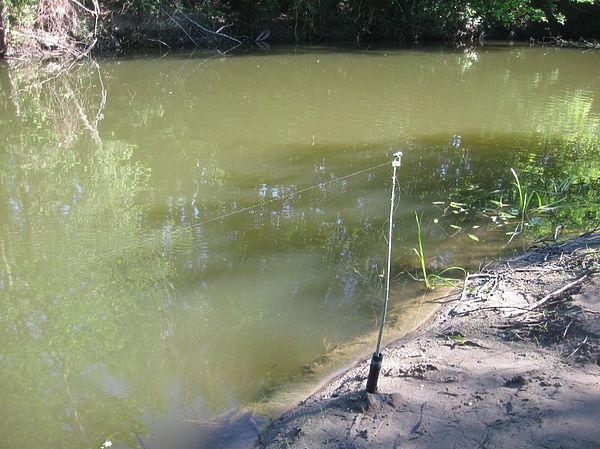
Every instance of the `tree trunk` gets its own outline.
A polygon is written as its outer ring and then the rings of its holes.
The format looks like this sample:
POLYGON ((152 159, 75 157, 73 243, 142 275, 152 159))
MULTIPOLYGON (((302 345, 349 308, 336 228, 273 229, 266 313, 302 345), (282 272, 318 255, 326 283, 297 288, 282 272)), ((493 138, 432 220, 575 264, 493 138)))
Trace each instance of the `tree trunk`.
POLYGON ((8 27, 8 8, 6 0, 0 0, 0 57, 2 57, 7 53, 8 47, 7 49, 8 27))

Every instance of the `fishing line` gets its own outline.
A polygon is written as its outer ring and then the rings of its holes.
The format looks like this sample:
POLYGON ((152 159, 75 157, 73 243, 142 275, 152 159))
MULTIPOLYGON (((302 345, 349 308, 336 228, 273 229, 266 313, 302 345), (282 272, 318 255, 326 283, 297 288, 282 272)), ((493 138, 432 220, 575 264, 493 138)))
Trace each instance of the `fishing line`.
MULTIPOLYGON (((219 221, 238 214, 245 213, 278 201, 284 201, 295 197, 303 193, 316 189, 320 189, 331 184, 365 173, 376 170, 384 166, 390 165, 386 162, 373 166, 327 181, 318 183, 314 185, 295 191, 291 193, 267 200, 211 218, 188 225, 180 227, 174 230, 172 235, 175 239, 180 234, 213 222, 219 221)), ((162 237, 159 235, 154 237, 149 237, 141 241, 129 245, 125 245, 105 252, 97 256, 99 260, 137 247, 141 244, 151 242, 162 237)))
POLYGON ((215 221, 218 221, 228 217, 234 215, 252 210, 274 202, 293 198, 298 195, 317 188, 323 188, 323 187, 349 178, 388 165, 388 163, 384 163, 375 166, 328 181, 319 183, 283 196, 274 198, 270 200, 265 201, 234 211, 203 221, 179 228, 179 232, 184 231, 215 221))

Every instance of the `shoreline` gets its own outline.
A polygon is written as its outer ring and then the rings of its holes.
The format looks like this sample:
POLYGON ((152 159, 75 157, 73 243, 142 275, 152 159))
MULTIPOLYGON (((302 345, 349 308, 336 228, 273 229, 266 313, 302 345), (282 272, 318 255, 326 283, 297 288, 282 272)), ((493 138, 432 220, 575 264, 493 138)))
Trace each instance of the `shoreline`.
MULTIPOLYGON (((364 362, 369 363, 371 356, 374 342, 377 336, 377 332, 375 329, 372 334, 368 334, 345 346, 338 346, 325 357, 346 360, 336 368, 323 377, 319 377, 319 372, 329 372, 330 365, 321 361, 319 357, 315 363, 318 367, 317 375, 318 381, 307 381, 298 393, 286 394, 286 396, 295 398, 295 400, 274 400, 274 404, 284 404, 273 408, 275 413, 267 412, 263 415, 277 418, 287 413, 293 409, 306 398, 314 396, 331 384, 364 362)), ((415 322, 411 319, 405 320, 414 324, 405 328, 405 324, 396 322, 392 329, 388 328, 383 339, 385 347, 406 338, 426 324, 435 317, 441 306, 440 300, 450 297, 449 290, 455 290, 443 287, 437 294, 429 292, 422 295, 420 299, 427 298, 427 304, 419 307, 419 311, 414 313, 422 318, 415 322), (426 309, 424 315, 422 309, 426 309)), ((409 308, 417 307, 413 304, 408 304, 409 308)), ((310 363, 305 367, 310 369, 310 363)))
POLYGON ((600 448, 600 326, 600 233, 594 233, 540 248, 494 264, 478 273, 469 275, 464 290, 452 296, 428 319, 416 329, 386 346, 377 394, 366 394, 365 389, 370 357, 361 359, 340 375, 331 379, 319 390, 272 422, 259 436, 254 448, 392 448, 503 447, 600 448))

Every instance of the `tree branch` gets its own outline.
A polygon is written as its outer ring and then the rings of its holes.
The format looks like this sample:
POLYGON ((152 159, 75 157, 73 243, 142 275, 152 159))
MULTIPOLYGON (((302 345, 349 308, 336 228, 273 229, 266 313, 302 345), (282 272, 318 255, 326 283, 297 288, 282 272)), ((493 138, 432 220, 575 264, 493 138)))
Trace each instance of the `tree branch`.
POLYGON ((174 17, 161 7, 159 5, 159 9, 170 18, 173 23, 182 30, 187 37, 191 40, 193 44, 197 47, 199 46, 197 42, 194 39, 181 25, 174 17))
POLYGON ((242 43, 242 41, 238 39, 228 35, 220 32, 224 27, 219 28, 219 30, 215 31, 213 31, 201 25, 186 15, 180 10, 177 10, 183 17, 206 33, 224 38, 229 39, 237 43, 242 43))

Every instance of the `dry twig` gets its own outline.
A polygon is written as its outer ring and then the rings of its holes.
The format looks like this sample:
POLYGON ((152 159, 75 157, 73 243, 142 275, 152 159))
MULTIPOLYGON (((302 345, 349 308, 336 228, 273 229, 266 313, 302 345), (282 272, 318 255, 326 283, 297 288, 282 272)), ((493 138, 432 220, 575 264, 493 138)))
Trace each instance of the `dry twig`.
POLYGON ((588 337, 589 336, 586 336, 581 344, 571 353, 565 358, 568 359, 573 356, 587 343, 588 337))

